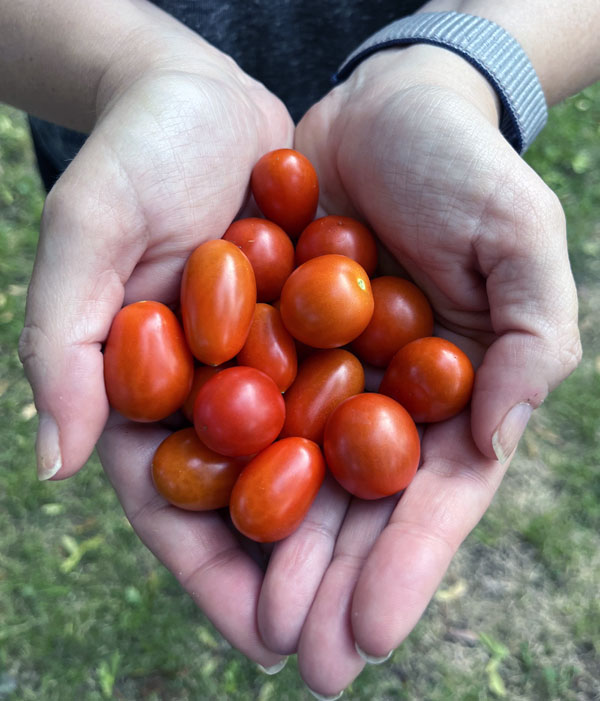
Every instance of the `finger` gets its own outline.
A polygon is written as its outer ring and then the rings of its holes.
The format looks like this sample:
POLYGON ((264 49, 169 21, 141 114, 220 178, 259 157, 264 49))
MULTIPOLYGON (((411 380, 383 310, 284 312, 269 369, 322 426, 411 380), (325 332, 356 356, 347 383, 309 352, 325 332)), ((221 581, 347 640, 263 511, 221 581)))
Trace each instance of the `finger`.
POLYGON ((247 656, 267 668, 275 666, 282 658, 267 649, 261 640, 256 621, 256 609, 262 581, 262 571, 253 559, 243 551, 237 539, 218 512, 187 512, 169 505, 155 490, 151 477, 151 463, 155 450, 169 432, 156 425, 136 425, 117 416, 100 440, 98 450, 106 472, 123 506, 125 513, 141 539, 163 564, 168 567, 199 607, 228 641, 247 656))
POLYGON ((458 546, 483 515, 503 476, 506 466, 484 457, 475 446, 471 436, 468 413, 464 412, 453 419, 426 427, 422 447, 422 465, 403 496, 365 563, 352 600, 352 629, 356 643, 365 654, 375 658, 386 658, 404 639, 417 623, 440 582, 458 546))
POLYGON ((258 624, 263 639, 268 648, 282 654, 292 654, 296 651, 301 631, 324 574, 331 560, 337 536, 347 509, 350 497, 332 477, 328 476, 309 512, 299 528, 286 539, 276 544, 271 555, 260 596, 258 608, 258 624))
POLYGON ((365 663, 356 651, 351 625, 350 611, 354 589, 367 556, 387 522, 397 501, 397 495, 376 501, 352 500, 336 544, 333 558, 322 580, 301 634, 298 650, 298 663, 301 676, 310 689, 327 696, 338 694, 359 674, 365 663))

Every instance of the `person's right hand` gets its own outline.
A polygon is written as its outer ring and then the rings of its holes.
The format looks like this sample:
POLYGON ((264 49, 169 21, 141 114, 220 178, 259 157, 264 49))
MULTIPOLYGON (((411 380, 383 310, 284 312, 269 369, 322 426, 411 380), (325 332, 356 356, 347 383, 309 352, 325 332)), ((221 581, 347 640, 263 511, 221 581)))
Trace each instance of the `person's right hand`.
MULTIPOLYGON (((173 64, 163 60, 136 78, 104 94, 105 105, 88 140, 48 196, 42 220, 40 241, 30 287, 20 354, 33 390, 40 421, 36 446, 40 479, 66 479, 82 467, 102 434, 110 412, 104 386, 102 344, 121 305, 146 298, 176 304, 183 265, 193 249, 207 239, 220 237, 245 203, 252 166, 264 152, 293 144, 293 123, 282 103, 228 58, 211 49, 208 59, 173 64)), ((266 668, 278 662, 281 656, 267 651, 256 630, 255 609, 263 572, 243 551, 223 520, 218 515, 192 515, 164 505, 152 487, 148 467, 152 452, 168 431, 157 425, 135 425, 115 415, 99 444, 101 459, 127 514, 142 540, 174 573, 229 641, 266 668)))

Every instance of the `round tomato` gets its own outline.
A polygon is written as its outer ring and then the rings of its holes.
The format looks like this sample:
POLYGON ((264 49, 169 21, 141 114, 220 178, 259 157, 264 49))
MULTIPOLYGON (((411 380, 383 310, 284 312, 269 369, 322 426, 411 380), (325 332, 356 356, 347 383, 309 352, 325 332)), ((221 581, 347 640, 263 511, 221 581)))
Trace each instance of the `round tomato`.
POLYGON ((315 220, 306 227, 298 240, 296 247, 296 265, 300 265, 310 259, 322 255, 334 253, 344 255, 358 262, 370 277, 375 271, 378 256, 375 239, 367 227, 358 221, 350 217, 329 215, 315 220))
POLYGON ((222 370, 232 366, 231 361, 218 366, 214 366, 200 365, 195 367, 191 389, 184 403, 181 408, 184 415, 189 421, 193 423, 193 411, 196 398, 200 389, 209 379, 222 370))
POLYGON ((420 444, 417 428, 407 411, 394 400, 377 393, 363 393, 345 400, 330 416, 325 428, 324 441, 324 451, 327 464, 335 478, 348 492, 362 499, 376 499, 394 494, 407 487, 417 471, 420 455, 420 444))
POLYGON ((237 358, 239 365, 253 367, 267 374, 274 380, 281 392, 285 392, 295 379, 297 370, 297 354, 294 340, 284 326, 279 311, 273 306, 259 302, 256 307, 253 321, 246 341, 237 358))
POLYGON ((251 176, 251 189, 256 202, 265 217, 279 225, 291 236, 296 238, 314 217, 317 208, 319 196, 318 178, 313 166, 307 158, 297 151, 290 149, 279 149, 270 152, 261 157, 254 167, 251 176))
POLYGON ((223 370, 207 381, 198 393, 194 409, 194 426, 199 437, 209 448, 221 454, 234 457, 250 455, 261 451, 276 439, 280 432, 285 418, 285 406, 281 393, 273 380, 262 372, 254 368, 238 366, 223 370))
POLYGON ((159 445, 152 462, 152 478, 158 492, 173 505, 185 510, 198 511, 217 509, 227 506, 234 484, 247 461, 220 455, 206 447, 198 438, 193 428, 187 428, 171 434, 159 445))
POLYGON ((265 219, 255 218, 245 218, 233 222, 222 238, 240 247, 251 263, 255 274, 257 289, 257 301, 262 302, 270 302, 278 298, 284 283, 291 273, 294 267, 294 249, 292 241, 286 233, 274 223, 265 219))
POLYGON ((193 374, 193 358, 186 344, 183 331, 173 312, 163 304, 151 301, 142 301, 125 306, 115 315, 104 350, 104 379, 109 402, 113 408, 131 420, 146 422, 162 420, 181 407, 190 391, 193 374))
POLYGON ((278 441, 267 448, 249 462, 240 475, 231 494, 230 509, 232 520, 236 528, 247 537, 258 542, 273 542, 287 537, 300 525, 316 496, 325 476, 325 463, 320 449, 316 444, 303 438, 291 437, 278 441))
POLYGON ((373 315, 366 329, 352 343, 352 348, 361 360, 377 367, 386 367, 396 352, 403 346, 416 339, 433 335, 433 312, 427 299, 417 286, 408 280, 392 276, 384 276, 371 280, 374 302, 374 310, 373 315))
POLYGON ((474 372, 471 362, 464 352, 451 342, 438 337, 428 337, 413 341, 402 348, 395 354, 383 378, 379 391, 393 398, 402 404, 417 422, 435 422, 445 420, 458 413, 467 405, 472 393, 474 378, 474 372))
POLYGON ((364 391, 365 377, 362 365, 358 359, 348 351, 339 348, 315 352, 301 363, 295 380, 284 396, 286 408, 286 417, 281 436, 300 436, 321 444, 323 440, 324 427, 329 416, 340 403, 347 398, 364 391))
POLYGON ((316 348, 332 348, 342 346, 356 338, 366 327, 372 316, 374 303, 369 279, 362 266, 344 255, 330 254, 311 259, 296 269, 284 284, 280 301, 280 309, 284 325, 297 340, 316 348))
POLYGON ((247 257, 234 243, 220 239, 203 243, 191 254, 184 268, 181 289, 181 311, 186 338, 193 355, 203 363, 209 365, 219 365, 233 358, 243 346, 252 321, 256 299, 256 284, 253 269, 247 257))

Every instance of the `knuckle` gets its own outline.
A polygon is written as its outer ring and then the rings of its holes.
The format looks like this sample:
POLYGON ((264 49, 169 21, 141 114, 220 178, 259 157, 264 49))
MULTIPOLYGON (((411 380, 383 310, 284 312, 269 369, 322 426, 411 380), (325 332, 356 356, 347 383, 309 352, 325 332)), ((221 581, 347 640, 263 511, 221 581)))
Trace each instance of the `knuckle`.
POLYGON ((39 325, 29 323, 25 325, 20 335, 18 346, 18 352, 19 358, 26 370, 42 356, 41 348, 47 344, 47 335, 39 325))

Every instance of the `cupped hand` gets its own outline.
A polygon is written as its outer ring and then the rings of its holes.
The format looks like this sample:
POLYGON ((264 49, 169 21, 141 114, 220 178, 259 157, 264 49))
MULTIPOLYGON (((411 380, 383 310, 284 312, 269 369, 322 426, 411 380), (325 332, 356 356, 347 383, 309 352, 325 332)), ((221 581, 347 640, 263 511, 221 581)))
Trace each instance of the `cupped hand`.
POLYGON ((489 85, 467 62, 440 48, 417 46, 383 52, 366 60, 350 77, 310 110, 297 127, 295 146, 312 160, 319 174, 324 209, 329 213, 352 214, 366 220, 391 254, 427 294, 435 310, 438 332, 462 346, 478 367, 470 411, 423 431, 421 469, 402 497, 369 503, 348 499, 335 484, 326 485, 300 531, 276 546, 268 568, 259 606, 259 625, 267 646, 284 654, 297 648, 300 671, 310 688, 326 696, 338 693, 360 672, 365 656, 380 660, 401 643, 420 618, 459 544, 482 516, 500 482, 530 416, 550 391, 574 369, 580 358, 576 294, 568 260, 564 217, 557 199, 498 132, 498 106, 489 85))

